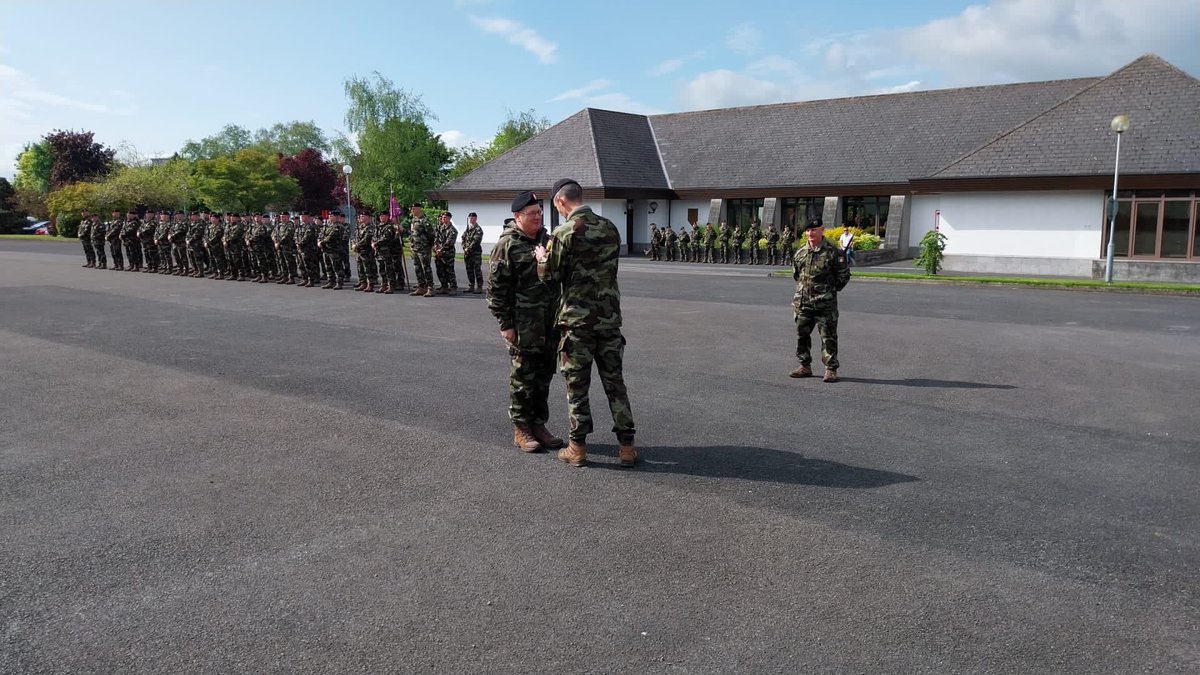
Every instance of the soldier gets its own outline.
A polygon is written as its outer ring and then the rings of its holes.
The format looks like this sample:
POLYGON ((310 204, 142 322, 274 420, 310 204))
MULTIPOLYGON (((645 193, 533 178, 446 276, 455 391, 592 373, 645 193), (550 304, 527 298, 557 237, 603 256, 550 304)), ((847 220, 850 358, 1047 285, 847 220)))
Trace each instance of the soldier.
POLYGON ((704 262, 710 264, 716 262, 716 253, 717 235, 716 231, 711 223, 706 223, 704 230, 704 262))
POLYGON ((679 242, 679 258, 681 262, 691 262, 691 236, 686 226, 683 226, 678 236, 679 242))
POLYGON ((652 261, 656 261, 661 260, 662 234, 658 229, 656 223, 650 223, 650 243, 649 253, 652 261))
POLYGON ((188 216, 188 223, 185 241, 191 272, 190 276, 197 278, 204 278, 208 270, 208 261, 204 245, 205 224, 200 213, 193 211, 188 216))
POLYGON ((481 267, 483 231, 482 227, 478 225, 476 213, 472 212, 468 216, 468 225, 463 231, 461 241, 464 254, 464 261, 469 287, 466 293, 482 294, 484 281, 481 267))
POLYGON ((730 256, 730 246, 731 230, 726 221, 721 221, 718 232, 718 239, 720 251, 720 260, 721 264, 728 264, 730 256))
POLYGON ((458 233, 451 220, 452 216, 449 212, 444 212, 439 218, 439 224, 434 234, 433 252, 439 286, 437 293, 458 296, 458 291, 454 266, 458 233))
POLYGON ((92 242, 92 222, 91 217, 85 210, 81 214, 80 224, 77 229, 77 236, 81 243, 85 257, 85 264, 81 267, 86 268, 94 268, 96 265, 96 254, 92 242))
POLYGON ((283 213, 278 216, 272 235, 272 241, 279 261, 280 279, 275 283, 288 285, 295 284, 297 272, 296 254, 295 225, 287 213, 283 213))
POLYGON ((114 209, 112 213, 112 218, 107 224, 105 235, 109 245, 109 249, 113 262, 113 266, 111 269, 118 271, 124 270, 124 259, 121 246, 121 237, 124 224, 121 219, 119 210, 114 209))
POLYGON ((434 234, 432 227, 424 217, 422 208, 419 203, 413 203, 410 207, 410 220, 408 226, 410 233, 414 267, 414 273, 417 285, 409 295, 415 296, 434 297, 432 273, 430 266, 434 234))
POLYGON ((318 244, 320 229, 310 213, 304 212, 301 216, 301 223, 297 227, 295 233, 297 251, 301 268, 300 272, 304 281, 298 286, 303 287, 313 287, 319 279, 319 264, 320 250, 318 244))
POLYGON ((223 240, 224 236, 224 225, 219 214, 210 213, 206 215, 207 220, 204 237, 204 244, 209 263, 211 274, 211 279, 224 280, 228 269, 228 264, 224 254, 223 240))
POLYGON ((757 220, 753 220, 748 230, 747 235, 749 251, 749 264, 754 265, 761 264, 760 257, 760 241, 762 238, 762 231, 761 226, 757 220))
MULTIPOLYGON (((189 230, 189 224, 183 220, 181 213, 175 213, 170 222, 169 238, 174 256, 175 262, 174 276, 190 276, 190 270, 187 251, 187 237, 189 230)), ((167 219, 168 215, 164 211, 159 217, 163 220, 167 219)))
POLYGON ((790 377, 797 378, 811 377, 811 333, 815 324, 822 340, 822 361, 825 365, 824 382, 836 382, 838 366, 837 324, 838 318, 837 295, 847 284, 851 275, 840 250, 824 239, 823 223, 821 217, 814 217, 807 222, 805 230, 806 244, 797 251, 793 259, 794 275, 797 285, 793 301, 794 314, 798 335, 796 355, 801 365, 790 373, 790 377))
POLYGON ((247 230, 248 247, 251 253, 253 280, 258 283, 268 283, 272 265, 269 251, 273 249, 273 243, 271 239, 271 229, 268 216, 257 213, 252 216, 252 223, 247 230))
POLYGON ((90 230, 92 246, 96 256, 98 269, 107 269, 107 259, 105 247, 105 243, 107 238, 107 232, 108 222, 99 220, 97 217, 93 217, 92 224, 90 230))
POLYGON ((780 250, 780 254, 778 263, 785 266, 791 264, 794 253, 794 246, 795 236, 793 230, 790 226, 785 225, 781 234, 779 244, 780 250))
POLYGON ((136 272, 142 268, 141 244, 137 234, 141 224, 136 212, 130 209, 121 225, 119 239, 125 250, 125 257, 128 262, 125 271, 136 272))
POLYGON ((546 245, 535 247, 539 278, 559 291, 561 300, 555 322, 562 334, 559 350, 559 361, 567 392, 570 444, 558 453, 559 459, 574 466, 586 464, 586 437, 592 430, 589 393, 593 360, 597 368, 609 405, 619 446, 619 464, 623 467, 634 466, 638 457, 634 444, 635 427, 623 378, 622 365, 625 340, 621 333, 620 291, 616 280, 621 243, 619 231, 611 221, 597 215, 583 203, 583 188, 573 179, 561 179, 552 188, 551 202, 563 220, 550 237, 546 245))
POLYGON ((535 193, 526 191, 518 194, 511 205, 514 218, 505 219, 505 227, 490 256, 487 295, 488 308, 497 320, 511 359, 509 386, 509 416, 514 426, 513 444, 525 452, 562 448, 563 440, 551 434, 545 426, 549 416, 549 388, 555 369, 555 350, 558 341, 554 320, 557 299, 556 288, 539 280, 535 248, 546 244, 547 234, 542 224, 542 211, 535 193))
POLYGON ((227 278, 236 281, 241 281, 247 279, 247 271, 243 265, 243 254, 245 250, 245 228, 242 222, 241 215, 237 213, 230 213, 227 218, 224 229, 224 235, 222 241, 226 263, 229 272, 227 278))
POLYGON ((772 266, 777 264, 777 262, 780 258, 779 251, 779 241, 780 237, 773 222, 769 227, 766 236, 766 240, 767 264, 772 266))
POLYGON ((383 294, 393 294, 397 288, 402 288, 399 283, 398 272, 398 262, 395 258, 395 246, 397 235, 388 212, 382 211, 377 215, 378 221, 373 230, 373 237, 370 244, 375 256, 380 278, 380 286, 375 292, 383 294))
POLYGON ((702 263, 704 251, 704 244, 703 240, 704 234, 704 228, 701 228, 697 223, 693 223, 691 236, 692 244, 692 263, 702 263))
POLYGON ((156 273, 160 264, 158 247, 154 240, 157 223, 152 216, 152 212, 148 212, 146 217, 140 224, 136 234, 144 263, 142 273, 156 273))
POLYGON ((678 239, 676 234, 671 225, 668 224, 664 236, 664 252, 666 261, 675 261, 678 244, 678 239))
POLYGON ((741 227, 736 224, 731 227, 730 244, 731 255, 734 257, 734 263, 739 265, 743 263, 742 252, 742 246, 745 234, 741 227))
POLYGON ((377 258, 373 243, 375 236, 375 229, 371 216, 364 210, 357 214, 357 228, 355 232, 355 241, 351 246, 356 255, 359 283, 352 288, 357 291, 372 292, 376 290, 375 280, 378 276, 379 270, 376 260, 377 258))
POLYGON ((175 266, 172 259, 172 253, 170 239, 171 224, 167 219, 159 217, 155 223, 153 239, 153 245, 157 252, 160 263, 158 273, 163 274, 172 274, 175 270, 175 266))
POLYGON ((322 289, 342 290, 346 272, 342 267, 346 233, 335 214, 331 213, 329 218, 321 229, 317 242, 318 247, 322 252, 327 274, 327 280, 322 289))

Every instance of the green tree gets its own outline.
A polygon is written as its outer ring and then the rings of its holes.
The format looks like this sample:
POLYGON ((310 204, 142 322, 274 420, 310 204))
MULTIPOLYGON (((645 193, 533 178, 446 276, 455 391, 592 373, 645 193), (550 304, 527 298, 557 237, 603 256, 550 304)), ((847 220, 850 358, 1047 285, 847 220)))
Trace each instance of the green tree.
POLYGON ((331 148, 329 140, 321 129, 313 121, 294 121, 289 123, 277 123, 269 128, 258 129, 254 134, 254 139, 251 147, 272 154, 287 156, 294 156, 310 148, 327 154, 331 148))
POLYGON ((192 198, 191 182, 192 165, 183 159, 175 159, 159 165, 121 166, 98 186, 99 197, 107 206, 125 209, 137 207, 180 209, 190 207, 192 198))
POLYGON ((46 199, 46 207, 55 220, 55 229, 58 236, 67 237, 75 236, 80 219, 81 212, 86 211, 94 213, 103 212, 112 207, 100 197, 100 185, 92 182, 75 182, 51 192, 46 199))
POLYGON ((230 156, 237 152, 250 146, 254 140, 250 131, 236 124, 229 124, 216 134, 197 141, 189 139, 179 153, 181 157, 192 161, 209 160, 224 156, 230 156))
POLYGON ((507 112, 506 120, 502 123, 492 141, 486 146, 472 145, 454 152, 453 164, 448 173, 447 180, 453 180, 466 174, 490 160, 503 154, 548 128, 550 124, 547 118, 537 116, 535 111, 531 109, 514 115, 511 111, 507 112))
POLYGON ((942 267, 943 255, 946 243, 947 237, 935 228, 927 233, 922 237, 919 246, 919 254, 913 263, 915 267, 924 267, 927 275, 936 275, 942 267))
POLYGON ((49 192, 54 161, 53 149, 47 141, 43 140, 36 143, 26 144, 23 150, 17 157, 17 167, 14 179, 14 188, 19 191, 31 191, 44 195, 49 192))
POLYGON ((202 160, 196 163, 193 185, 196 194, 205 205, 214 210, 225 211, 244 211, 277 210, 290 207, 300 195, 300 188, 295 179, 280 174, 276 156, 252 149, 244 149, 231 156, 218 157, 210 160, 202 160))

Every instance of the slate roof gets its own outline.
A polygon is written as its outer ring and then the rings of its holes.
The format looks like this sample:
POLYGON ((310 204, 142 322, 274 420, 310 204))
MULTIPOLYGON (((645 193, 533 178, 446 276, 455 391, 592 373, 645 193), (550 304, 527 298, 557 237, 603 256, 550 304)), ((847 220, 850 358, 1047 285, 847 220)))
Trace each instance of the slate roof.
POLYGON ((1115 114, 1128 114, 1131 119, 1130 129, 1122 135, 1121 174, 1200 173, 1200 82, 1156 56, 1147 54, 932 175, 934 179, 987 177, 1109 175, 1113 169, 1115 138, 1109 126, 1115 114))
POLYGON ((1112 169, 1113 137, 1107 126, 1114 114, 1128 113, 1134 122, 1122 140, 1122 173, 1200 173, 1200 82, 1153 55, 1146 55, 1108 76, 870 96, 646 116, 593 109, 582 110, 472 172, 430 194, 439 199, 457 194, 546 189, 561 177, 574 177, 585 188, 669 191, 818 186, 903 184, 915 180, 976 178, 1108 175, 1112 169))

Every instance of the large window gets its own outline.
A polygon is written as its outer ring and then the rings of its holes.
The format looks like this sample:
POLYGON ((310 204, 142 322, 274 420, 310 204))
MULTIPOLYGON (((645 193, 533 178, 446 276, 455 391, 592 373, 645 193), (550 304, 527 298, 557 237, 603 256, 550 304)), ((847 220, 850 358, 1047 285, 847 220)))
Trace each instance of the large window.
MULTIPOLYGON (((1200 259, 1200 228, 1197 224, 1197 212, 1200 208, 1200 191, 1143 191, 1118 191, 1116 224, 1114 230, 1114 255, 1120 257, 1183 259, 1200 259)), ((1106 213, 1101 246, 1101 257, 1106 255, 1108 236, 1108 221, 1106 213)), ((1112 195, 1108 191, 1106 200, 1112 195)))
POLYGON ((760 199, 729 199, 727 206, 727 220, 732 227, 736 227, 744 230, 753 222, 757 221, 761 223, 763 214, 764 200, 760 199))
POLYGON ((782 200, 781 209, 781 227, 789 227, 794 231, 805 223, 811 218, 823 216, 825 197, 806 197, 804 198, 786 198, 782 200))
POLYGON ((886 234, 886 227, 891 196, 848 196, 842 198, 841 222, 833 224, 825 224, 829 227, 845 224, 851 226, 861 228, 867 232, 882 237, 886 234))

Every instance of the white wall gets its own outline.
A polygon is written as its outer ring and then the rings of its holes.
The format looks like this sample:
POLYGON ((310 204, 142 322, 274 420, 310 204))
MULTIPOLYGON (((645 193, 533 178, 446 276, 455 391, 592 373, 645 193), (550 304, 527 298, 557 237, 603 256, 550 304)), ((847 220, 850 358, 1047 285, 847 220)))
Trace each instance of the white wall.
MULTIPOLYGON (((485 254, 489 252, 499 237, 503 229, 504 220, 511 217, 511 201, 473 201, 458 200, 446 202, 448 209, 452 214, 452 221, 460 233, 468 226, 468 213, 476 211, 478 218, 478 223, 484 229, 483 248, 485 254)), ((550 220, 547 213, 544 217, 547 226, 550 220)))
POLYGON ((908 246, 915 248, 925 234, 934 227, 936 212, 940 210, 940 231, 947 235, 945 255, 966 256, 1003 256, 1057 258, 1097 258, 1100 254, 1101 229, 1105 206, 1103 192, 1057 192, 987 193, 949 193, 938 195, 917 195, 913 197, 908 246))

